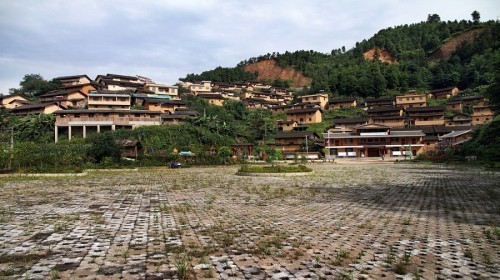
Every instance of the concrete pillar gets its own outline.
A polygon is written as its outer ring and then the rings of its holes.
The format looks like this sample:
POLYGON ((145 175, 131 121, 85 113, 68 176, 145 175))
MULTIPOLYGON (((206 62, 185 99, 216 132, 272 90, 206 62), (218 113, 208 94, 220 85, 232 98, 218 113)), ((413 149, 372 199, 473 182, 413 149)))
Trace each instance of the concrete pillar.
POLYGON ((113 125, 111 127, 113 131, 117 128, 114 128, 117 126, 113 125))
POLYGON ((86 127, 84 124, 83 129, 83 138, 86 138, 86 127))
POLYGON ((55 143, 59 142, 58 141, 58 127, 56 124, 54 134, 55 139, 55 143))
POLYGON ((100 133, 100 125, 97 125, 97 133, 100 133))
POLYGON ((72 125, 68 126, 68 140, 71 140, 72 136, 72 126, 70 126, 72 125))

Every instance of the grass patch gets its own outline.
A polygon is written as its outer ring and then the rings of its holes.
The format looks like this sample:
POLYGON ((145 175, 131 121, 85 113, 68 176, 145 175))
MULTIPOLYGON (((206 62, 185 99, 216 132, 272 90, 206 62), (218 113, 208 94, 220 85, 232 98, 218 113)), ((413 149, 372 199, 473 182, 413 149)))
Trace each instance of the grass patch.
POLYGON ((308 172, 312 172, 312 169, 307 167, 303 165, 291 165, 287 166, 283 165, 261 166, 249 165, 242 165, 238 172, 255 173, 285 173, 308 172))

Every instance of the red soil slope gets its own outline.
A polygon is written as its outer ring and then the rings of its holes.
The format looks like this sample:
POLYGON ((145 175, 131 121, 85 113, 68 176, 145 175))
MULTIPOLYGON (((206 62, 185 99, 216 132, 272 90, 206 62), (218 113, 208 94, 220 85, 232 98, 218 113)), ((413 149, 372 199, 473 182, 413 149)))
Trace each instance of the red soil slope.
MULTIPOLYGON (((393 63, 397 63, 397 61, 388 50, 381 49, 377 49, 379 56, 379 58, 378 59, 383 62, 386 62, 391 64, 393 63)), ((375 58, 375 49, 371 49, 371 50, 366 51, 363 55, 367 60, 374 60, 375 58)))
POLYGON ((294 87, 302 87, 306 85, 311 83, 312 79, 304 76, 301 72, 289 67, 284 68, 278 65, 278 63, 274 60, 265 60, 252 64, 244 66, 243 69, 248 72, 253 73, 258 72, 258 80, 268 80, 272 81, 279 78, 291 81, 291 85, 294 87))
POLYGON ((430 56, 430 60, 439 60, 443 59, 448 60, 451 56, 451 55, 460 44, 464 41, 471 42, 483 32, 487 29, 485 28, 476 28, 462 33, 452 38, 446 42, 440 47, 433 51, 430 56))

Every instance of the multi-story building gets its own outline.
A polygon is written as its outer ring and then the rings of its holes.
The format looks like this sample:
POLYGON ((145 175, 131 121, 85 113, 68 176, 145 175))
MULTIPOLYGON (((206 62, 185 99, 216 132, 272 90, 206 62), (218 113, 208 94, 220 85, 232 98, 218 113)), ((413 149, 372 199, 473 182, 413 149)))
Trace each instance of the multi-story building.
POLYGON ((405 108, 405 109, 409 107, 425 107, 426 105, 426 95, 424 94, 418 94, 414 91, 410 91, 404 95, 396 96, 396 106, 399 106, 405 108))
POLYGON ((304 146, 307 140, 308 144, 312 145, 313 141, 319 140, 319 135, 314 132, 310 131, 293 131, 289 132, 283 132, 275 134, 275 148, 284 152, 285 159, 287 154, 291 154, 302 151, 303 144, 304 146))
POLYGON ((431 90, 428 95, 430 98, 437 99, 448 99, 458 94, 460 91, 456 86, 452 86, 452 87, 443 88, 439 89, 431 90))
POLYGON ((124 91, 114 91, 100 90, 98 91, 91 91, 88 97, 87 103, 88 109, 93 110, 130 110, 131 100, 131 96, 132 92, 123 90, 124 91))
POLYGON ((223 106, 223 104, 226 99, 221 94, 211 93, 199 93, 197 96, 203 99, 207 100, 208 103, 214 105, 219 106, 223 106))
POLYGON ((162 84, 152 83, 146 83, 144 87, 146 89, 154 93, 154 94, 163 95, 168 95, 172 97, 177 97, 178 95, 178 86, 170 86, 162 84))
POLYGON ((190 84, 189 87, 189 91, 194 94, 197 95, 201 93, 210 93, 212 90, 211 82, 209 81, 203 81, 197 84, 190 84))
POLYGON ((87 95, 81 91, 77 89, 69 89, 67 90, 58 90, 50 91, 43 95, 39 96, 40 102, 46 102, 57 103, 62 106, 67 108, 72 107, 78 107, 83 108, 86 104, 87 95))
POLYGON ((367 110, 369 117, 369 122, 389 126, 396 127, 405 125, 405 120, 403 107, 382 106, 378 107, 374 107, 367 110))
POLYGON ((288 110, 285 112, 287 116, 287 121, 295 121, 300 125, 306 125, 316 123, 321 123, 322 121, 322 110, 318 107, 312 107, 310 108, 296 109, 292 109, 288 110))
POLYGON ((105 89, 112 91, 129 90, 133 91, 139 88, 143 88, 145 83, 144 80, 138 77, 122 75, 112 74, 108 74, 106 75, 98 75, 95 80, 95 82, 105 89))
POLYGON ((80 85, 89 84, 93 81, 86 75, 76 75, 72 76, 66 76, 54 78, 54 80, 61 82, 62 85, 66 87, 69 86, 80 85))
POLYGON ((352 132, 340 132, 333 129, 323 134, 324 142, 325 146, 328 150, 331 157, 363 157, 402 156, 406 154, 415 156, 423 151, 424 144, 422 138, 426 135, 420 130, 400 130, 394 131, 388 126, 370 123, 355 127, 352 132))
POLYGON ((11 109, 19 106, 26 105, 30 102, 28 98, 22 94, 11 94, 9 95, 0 95, 0 105, 6 108, 7 109, 11 109))
POLYGON ((408 120, 408 126, 417 126, 440 125, 445 125, 444 114, 444 107, 440 106, 428 106, 426 107, 410 107, 406 109, 407 116, 408 120))
POLYGON ((181 100, 171 100, 159 98, 153 98, 145 97, 142 105, 144 109, 152 111, 160 111, 163 113, 172 113, 177 109, 182 108, 180 109, 186 108, 186 102, 181 100))
POLYGON ((67 135, 69 140, 76 135, 84 138, 91 133, 97 133, 102 131, 120 129, 126 128, 130 129, 147 125, 160 125, 161 123, 160 117, 161 112, 157 111, 137 110, 109 110, 95 109, 91 110, 85 109, 77 109, 75 110, 59 110, 54 112, 56 118, 55 125, 55 142, 58 142, 60 135, 67 135))
POLYGON ((472 118, 472 124, 475 125, 481 125, 489 122, 493 120, 495 115, 495 113, 492 107, 488 104, 488 100, 487 99, 483 99, 483 100, 477 102, 472 105, 473 107, 473 111, 471 116, 472 118))
POLYGON ((445 126, 471 126, 472 124, 472 120, 471 116, 461 113, 459 113, 454 115, 450 118, 445 120, 445 126))
POLYGON ((330 99, 328 103, 329 103, 328 109, 338 109, 343 108, 356 107, 357 105, 357 100, 354 98, 346 97, 348 98, 340 98, 330 99))
POLYGON ((322 110, 326 109, 328 106, 328 95, 323 93, 318 93, 320 94, 306 95, 300 97, 300 101, 303 103, 308 102, 312 104, 319 105, 322 110))
POLYGON ((371 109, 375 107, 379 107, 383 106, 390 107, 394 107, 395 105, 395 98, 391 97, 386 97, 388 98, 376 98, 378 99, 371 98, 367 98, 365 101, 365 106, 367 109, 371 109))
POLYGON ((11 109, 12 114, 20 116, 25 116, 31 114, 51 114, 56 111, 59 110, 64 109, 63 107, 56 103, 52 102, 46 102, 44 103, 33 103, 20 106, 11 109))

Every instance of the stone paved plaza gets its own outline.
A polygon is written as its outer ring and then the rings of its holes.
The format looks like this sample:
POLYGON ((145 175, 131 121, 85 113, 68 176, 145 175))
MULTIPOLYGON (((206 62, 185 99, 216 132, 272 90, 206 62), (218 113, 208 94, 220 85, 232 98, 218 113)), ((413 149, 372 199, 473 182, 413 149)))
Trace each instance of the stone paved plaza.
POLYGON ((314 175, 302 177, 236 177, 237 166, 176 169, 155 169, 113 172, 90 172, 86 176, 46 177, 0 177, 0 279, 260 279, 453 279, 500 279, 500 174, 477 169, 430 165, 404 164, 314 164, 314 175))

